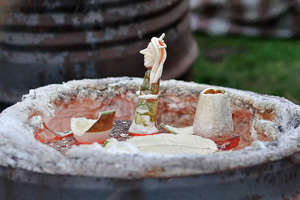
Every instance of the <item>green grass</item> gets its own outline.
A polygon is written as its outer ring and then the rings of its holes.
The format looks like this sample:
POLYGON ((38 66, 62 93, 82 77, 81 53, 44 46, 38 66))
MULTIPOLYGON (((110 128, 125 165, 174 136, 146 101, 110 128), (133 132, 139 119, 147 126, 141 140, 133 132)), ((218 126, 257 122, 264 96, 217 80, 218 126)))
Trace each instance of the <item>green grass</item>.
POLYGON ((216 37, 199 34, 194 34, 199 46, 199 55, 194 68, 194 81, 196 82, 253 91, 264 94, 274 95, 284 97, 299 105, 300 100, 300 40, 259 39, 244 37, 216 37))

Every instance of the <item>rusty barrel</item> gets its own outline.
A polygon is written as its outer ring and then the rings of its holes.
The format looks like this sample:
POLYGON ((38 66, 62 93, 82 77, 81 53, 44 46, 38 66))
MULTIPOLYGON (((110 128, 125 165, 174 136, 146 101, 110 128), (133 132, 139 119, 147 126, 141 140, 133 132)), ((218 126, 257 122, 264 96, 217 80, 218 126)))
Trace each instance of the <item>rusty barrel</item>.
POLYGON ((197 46, 191 35, 189 27, 188 1, 184 0, 125 0, 82 0, 78 1, 60 0, 29 0, 19 1, 6 1, 0 12, 0 63, 1 67, 0 80, 0 103, 13 103, 20 100, 23 94, 28 93, 29 89, 53 83, 59 83, 74 79, 111 77, 118 76, 143 76, 145 71, 143 64, 143 56, 138 52, 147 46, 151 38, 165 32, 166 36, 165 41, 168 46, 168 57, 164 68, 163 79, 175 78, 184 80, 190 72, 191 67, 197 55, 197 46))

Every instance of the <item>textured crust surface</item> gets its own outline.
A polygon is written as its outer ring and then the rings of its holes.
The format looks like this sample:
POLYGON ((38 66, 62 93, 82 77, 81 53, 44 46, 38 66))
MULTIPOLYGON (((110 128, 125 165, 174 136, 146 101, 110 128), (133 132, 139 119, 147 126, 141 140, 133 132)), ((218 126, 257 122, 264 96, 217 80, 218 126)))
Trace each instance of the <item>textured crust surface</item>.
MULTIPOLYGON (((88 97, 94 101, 100 101, 106 104, 107 108, 117 106, 116 119, 124 118, 124 112, 127 119, 134 115, 121 106, 125 102, 111 101, 112 97, 117 96, 129 102, 136 102, 135 92, 143 79, 123 77, 124 78, 111 78, 96 80, 71 81, 63 84, 50 85, 33 90, 23 98, 22 102, 18 103, 2 112, 0 116, 0 165, 14 167, 42 173, 79 175, 105 177, 128 178, 136 178, 147 177, 147 173, 154 169, 163 169, 155 176, 162 177, 202 174, 249 166, 280 159, 290 156, 300 151, 300 107, 283 98, 261 95, 251 92, 219 87, 227 91, 231 97, 231 106, 246 109, 252 114, 251 131, 251 138, 259 137, 259 131, 267 132, 266 137, 273 141, 254 141, 251 146, 235 151, 220 152, 206 156, 186 155, 165 155, 140 153, 136 154, 109 154, 99 145, 85 145, 74 147, 64 155, 52 148, 34 139, 34 132, 41 127, 41 121, 31 116, 37 112, 42 114, 45 120, 53 118, 58 106, 68 101, 82 100, 88 97)), ((212 86, 180 81, 170 80, 161 82, 162 96, 160 100, 161 109, 160 110, 159 121, 176 126, 176 123, 183 126, 192 124, 183 124, 187 121, 192 121, 200 92, 204 89, 212 86), (180 110, 184 109, 179 118, 174 118, 175 114, 167 111, 180 110), (185 105, 188 100, 189 106, 185 105)))

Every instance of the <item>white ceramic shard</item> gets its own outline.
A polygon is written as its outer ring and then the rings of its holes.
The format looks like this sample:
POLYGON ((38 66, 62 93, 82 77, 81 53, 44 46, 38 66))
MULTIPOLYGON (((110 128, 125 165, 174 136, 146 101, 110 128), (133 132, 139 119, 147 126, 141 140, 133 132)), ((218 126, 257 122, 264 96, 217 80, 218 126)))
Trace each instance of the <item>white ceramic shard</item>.
POLYGON ((141 137, 134 137, 127 140, 127 142, 135 146, 142 152, 152 153, 167 154, 199 154, 204 155, 218 151, 216 144, 212 140, 200 137, 201 136, 180 134, 176 135, 172 134, 159 134, 157 135, 152 135, 141 137))
POLYGON ((139 151, 135 146, 127 142, 123 141, 119 142, 119 141, 113 138, 109 138, 111 139, 106 140, 104 144, 103 145, 105 150, 106 148, 107 152, 114 153, 138 153, 139 151))
POLYGON ((78 118, 71 118, 71 129, 73 133, 76 140, 82 143, 104 142, 107 138, 113 126, 113 121, 115 114, 115 110, 111 110, 111 111, 100 112, 99 115, 98 119, 92 120, 94 119, 78 118))
POLYGON ((110 130, 97 132, 87 133, 86 133, 82 135, 76 135, 74 134, 75 139, 79 142, 82 143, 89 144, 95 142, 99 142, 99 143, 103 142, 107 139, 109 134, 110 134, 111 128, 110 130))
POLYGON ((207 88, 201 92, 198 103, 193 125, 194 134, 207 138, 209 138, 215 141, 223 141, 230 138, 232 134, 233 130, 233 123, 232 116, 230 108, 230 104, 229 95, 225 91, 218 89, 211 88, 207 88))
POLYGON ((162 123, 161 125, 160 123, 161 128, 162 128, 166 131, 170 133, 177 134, 181 134, 192 135, 194 133, 193 130, 193 126, 183 127, 179 128, 168 125, 162 123))
POLYGON ((73 118, 75 117, 71 118, 71 129, 74 135, 77 136, 82 136, 95 124, 97 120, 90 119, 84 118, 73 118))

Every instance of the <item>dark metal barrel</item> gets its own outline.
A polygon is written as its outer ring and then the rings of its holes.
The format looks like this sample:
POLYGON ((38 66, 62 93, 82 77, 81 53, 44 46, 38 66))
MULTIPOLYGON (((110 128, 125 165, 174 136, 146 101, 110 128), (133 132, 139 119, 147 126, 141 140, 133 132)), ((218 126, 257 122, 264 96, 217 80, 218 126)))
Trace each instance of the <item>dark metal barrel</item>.
POLYGON ((98 199, 123 200, 180 200, 184 199, 193 200, 212 200, 216 199, 233 200, 247 199, 252 200, 280 200, 278 199, 288 200, 299 199, 300 193, 300 170, 299 165, 295 164, 289 157, 278 161, 270 162, 256 166, 211 174, 207 174, 181 177, 159 178, 137 179, 132 180, 109 178, 86 177, 80 176, 59 175, 41 174, 20 169, 0 167, 0 199, 7 200, 48 200, 59 199, 63 200, 67 199, 78 200, 76 199, 94 200, 98 199))
POLYGON ((140 50, 146 47, 153 36, 159 37, 161 33, 166 32, 165 42, 168 46, 168 57, 164 68, 163 79, 175 78, 185 80, 197 55, 197 46, 191 35, 189 27, 188 1, 184 0, 82 0, 78 1, 62 0, 13 0, 6 4, 0 13, 0 103, 13 103, 20 100, 22 95, 28 93, 29 89, 53 83, 59 83, 73 79, 98 78, 113 76, 143 76, 145 71, 143 64, 143 56, 139 54, 140 50))

